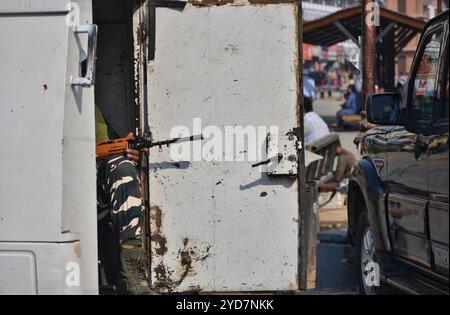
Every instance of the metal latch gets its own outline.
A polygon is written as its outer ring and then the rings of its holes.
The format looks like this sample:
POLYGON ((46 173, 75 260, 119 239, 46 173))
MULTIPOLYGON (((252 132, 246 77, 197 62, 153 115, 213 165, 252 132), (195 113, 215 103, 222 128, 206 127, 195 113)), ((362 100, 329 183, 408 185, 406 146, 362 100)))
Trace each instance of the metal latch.
POLYGON ((76 34, 81 33, 86 33, 88 36, 88 42, 87 53, 86 60, 87 58, 86 72, 85 76, 81 77, 71 77, 71 84, 74 86, 78 86, 89 87, 95 84, 95 70, 96 56, 97 34, 97 25, 90 24, 88 25, 79 25, 75 26, 74 31, 76 34))
POLYGON ((298 152, 301 148, 301 143, 299 142, 297 134, 294 132, 288 132, 286 135, 280 136, 269 134, 267 135, 266 146, 266 153, 269 158, 265 161, 254 164, 252 167, 258 167, 263 165, 267 165, 267 174, 272 176, 285 175, 298 175, 299 159, 298 152))

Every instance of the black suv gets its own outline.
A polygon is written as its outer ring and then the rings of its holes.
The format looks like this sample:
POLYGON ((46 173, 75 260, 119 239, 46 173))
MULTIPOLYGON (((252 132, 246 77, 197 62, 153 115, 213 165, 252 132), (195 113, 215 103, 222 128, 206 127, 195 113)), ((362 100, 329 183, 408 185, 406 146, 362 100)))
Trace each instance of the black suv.
POLYGON ((363 157, 353 168, 349 184, 348 211, 349 226, 348 235, 355 249, 357 273, 361 292, 367 294, 386 292, 387 287, 399 289, 410 294, 449 294, 449 288, 449 124, 449 14, 448 10, 429 22, 422 36, 410 74, 402 95, 395 93, 374 94, 367 98, 366 107, 368 121, 378 126, 365 133, 359 145, 363 157), (369 281, 368 276, 379 270, 381 286, 374 285, 377 281, 369 281))

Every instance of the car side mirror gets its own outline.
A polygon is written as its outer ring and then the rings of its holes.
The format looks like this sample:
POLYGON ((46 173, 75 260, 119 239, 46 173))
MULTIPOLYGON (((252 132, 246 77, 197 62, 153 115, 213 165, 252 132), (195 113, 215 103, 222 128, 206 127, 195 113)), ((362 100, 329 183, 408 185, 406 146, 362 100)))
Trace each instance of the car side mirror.
POLYGON ((400 118, 400 110, 401 96, 397 93, 385 93, 381 94, 373 94, 368 96, 366 100, 366 108, 367 118, 368 122, 378 125, 395 125, 399 124, 400 118))

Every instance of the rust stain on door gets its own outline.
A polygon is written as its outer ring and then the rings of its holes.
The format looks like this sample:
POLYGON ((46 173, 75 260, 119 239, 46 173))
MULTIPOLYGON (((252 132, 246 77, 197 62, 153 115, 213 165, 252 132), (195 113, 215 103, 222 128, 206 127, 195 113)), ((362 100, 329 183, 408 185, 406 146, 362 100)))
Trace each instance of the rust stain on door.
POLYGON ((157 206, 153 206, 150 211, 151 213, 151 233, 150 237, 151 243, 151 247, 155 252, 158 255, 162 256, 166 254, 167 250, 167 241, 166 237, 162 234, 162 224, 163 214, 161 208, 157 206))
MULTIPOLYGON (((198 255, 196 252, 196 246, 192 247, 188 246, 189 242, 188 238, 182 239, 183 247, 178 253, 179 269, 177 270, 172 270, 161 261, 153 270, 155 274, 156 281, 152 282, 152 287, 156 289, 161 292, 171 292, 175 290, 189 275, 195 273, 194 266, 194 262, 203 262, 209 257, 209 253, 205 255, 198 255)), ((208 247, 208 252, 210 247, 208 247)))
POLYGON ((201 252, 196 245, 190 246, 188 237, 181 240, 182 246, 177 255, 178 267, 174 269, 164 264, 164 260, 163 257, 168 253, 167 240, 163 232, 163 227, 164 213, 160 206, 154 206, 150 208, 151 216, 151 237, 150 235, 152 256, 161 260, 152 270, 154 274, 152 285, 153 288, 161 292, 172 292, 191 274, 195 274, 195 267, 196 263, 203 264, 210 256, 210 245, 203 246, 207 249, 201 252))

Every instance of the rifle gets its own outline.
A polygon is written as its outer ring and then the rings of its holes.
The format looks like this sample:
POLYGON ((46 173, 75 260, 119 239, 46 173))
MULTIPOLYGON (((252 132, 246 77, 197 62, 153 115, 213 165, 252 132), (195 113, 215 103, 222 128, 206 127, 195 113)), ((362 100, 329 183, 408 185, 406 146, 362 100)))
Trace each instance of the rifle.
POLYGON ((96 142, 96 161, 102 160, 108 157, 116 155, 125 155, 127 149, 140 150, 146 148, 158 147, 161 148, 165 146, 169 147, 172 143, 173 144, 203 140, 203 135, 198 135, 187 137, 179 138, 175 138, 167 140, 161 141, 153 141, 151 133, 147 133, 142 136, 133 136, 111 140, 103 142, 96 142))

